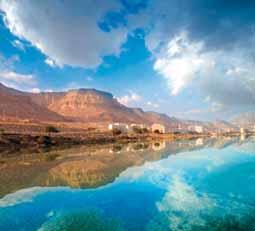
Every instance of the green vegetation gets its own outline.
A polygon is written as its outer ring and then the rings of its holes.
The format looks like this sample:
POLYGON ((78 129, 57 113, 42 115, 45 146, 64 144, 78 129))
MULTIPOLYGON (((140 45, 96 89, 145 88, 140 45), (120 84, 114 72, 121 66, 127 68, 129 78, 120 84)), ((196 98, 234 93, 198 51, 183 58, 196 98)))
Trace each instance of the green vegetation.
POLYGON ((143 133, 149 133, 149 129, 148 128, 144 128, 142 129, 143 133))
POLYGON ((53 161, 57 159, 58 156, 59 158, 59 154, 53 154, 55 153, 51 154, 48 154, 44 155, 44 159, 47 161, 53 161))
POLYGON ((92 127, 89 127, 87 130, 90 132, 96 131, 96 128, 92 127))
POLYGON ((137 134, 142 134, 147 133, 150 131, 146 128, 133 127, 133 131, 137 134))
POLYGON ((46 132, 49 133, 58 133, 59 131, 56 127, 49 125, 51 126, 47 126, 45 129, 46 132))
POLYGON ((0 135, 3 134, 4 134, 5 130, 2 128, 0 128, 0 135))
POLYGON ((135 127, 133 127, 133 131, 138 134, 142 134, 143 133, 141 128, 135 127))
POLYGON ((37 140, 37 143, 41 146, 46 146, 44 147, 49 146, 53 143, 52 142, 51 137, 47 136, 39 136, 37 140))
POLYGON ((113 136, 114 135, 118 135, 122 134, 122 131, 118 129, 114 128, 112 131, 113 136))
POLYGON ((161 133, 158 129, 153 132, 156 134, 161 134, 161 133))

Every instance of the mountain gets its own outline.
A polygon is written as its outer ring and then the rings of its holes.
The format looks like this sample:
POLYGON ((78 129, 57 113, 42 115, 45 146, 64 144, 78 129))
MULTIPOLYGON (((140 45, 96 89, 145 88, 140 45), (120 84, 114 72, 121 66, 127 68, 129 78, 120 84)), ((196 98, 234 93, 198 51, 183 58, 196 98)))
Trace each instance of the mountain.
POLYGON ((141 123, 149 125, 156 123, 164 124, 167 130, 175 131, 179 129, 186 130, 191 126, 198 125, 203 126, 205 131, 223 131, 234 130, 242 122, 252 124, 255 116, 249 115, 234 119, 235 125, 225 121, 205 122, 190 120, 183 120, 159 113, 153 112, 146 112, 139 108, 130 108, 119 103, 115 97, 110 93, 93 89, 85 89, 71 90, 64 92, 54 92, 32 93, 19 91, 0 84, 0 119, 24 120, 28 120, 48 122, 61 122, 104 123, 106 124, 112 122, 137 123, 141 123))
POLYGON ((0 118, 5 119, 25 120, 48 121, 55 121, 53 122, 60 121, 66 121, 66 119, 60 115, 43 107, 40 106, 33 102, 32 98, 26 93, 10 88, 5 87, 4 85, 0 84, 0 118))
POLYGON ((214 130, 219 130, 223 132, 237 131, 239 130, 238 126, 235 125, 229 122, 222 120, 217 120, 213 122, 212 121, 212 126, 216 129, 214 130))
POLYGON ((67 92, 53 93, 46 93, 34 94, 32 97, 33 101, 39 105, 47 107, 48 109, 61 115, 74 121, 89 122, 103 122, 107 121, 130 122, 142 122, 145 120, 140 115, 136 114, 134 110, 127 107, 121 104, 114 98, 112 94, 106 92, 100 91, 93 89, 80 89, 78 90, 71 90, 67 92))
POLYGON ((243 113, 233 118, 231 121, 233 124, 239 127, 243 127, 249 129, 254 129, 255 123, 255 112, 249 112, 247 113, 243 113))
POLYGON ((28 119, 40 121, 57 121, 62 122, 66 121, 79 122, 108 122, 144 123, 149 125, 153 123, 162 123, 169 129, 176 127, 176 123, 182 123, 178 119, 169 117, 167 115, 154 112, 145 112, 139 108, 129 108, 119 103, 116 98, 114 98, 112 94, 94 89, 86 89, 70 90, 66 92, 55 92, 33 93, 24 92, 9 88, 1 84, 0 87, 0 117, 10 118, 20 120, 28 119))

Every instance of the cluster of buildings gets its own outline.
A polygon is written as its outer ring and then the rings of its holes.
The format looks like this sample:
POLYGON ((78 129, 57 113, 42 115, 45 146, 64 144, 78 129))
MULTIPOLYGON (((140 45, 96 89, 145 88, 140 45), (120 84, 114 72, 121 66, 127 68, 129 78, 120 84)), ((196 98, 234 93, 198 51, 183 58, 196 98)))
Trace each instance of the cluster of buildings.
POLYGON ((199 125, 190 125, 192 126, 188 126, 188 131, 190 131, 198 133, 203 133, 204 131, 204 127, 199 125))
MULTIPOLYGON (((163 124, 157 123, 155 123, 150 126, 149 126, 145 124, 138 124, 132 123, 134 124, 118 123, 112 123, 108 125, 108 130, 112 131, 115 129, 122 132, 123 133, 135 132, 140 131, 148 131, 154 133, 163 134, 167 132, 166 129, 166 128, 163 124)), ((183 131, 190 132, 194 132, 202 134, 208 131, 207 128, 204 127, 200 125, 190 125, 184 128, 183 128, 180 126, 178 126, 177 131, 175 128, 175 131, 185 132, 183 131)), ((241 133, 239 134, 245 134, 251 132, 255 132, 255 125, 253 129, 248 129, 241 127, 239 132, 241 133)), ((230 129, 225 129, 224 132, 229 132, 234 131, 229 128, 230 129)))
POLYGON ((240 133, 242 134, 251 133, 249 132, 255 133, 255 124, 254 127, 250 127, 250 129, 245 128, 241 127, 240 129, 240 133))
POLYGON ((108 125, 108 130, 112 131, 115 129, 121 131, 122 133, 126 133, 135 131, 139 130, 150 131, 154 133, 164 134, 166 131, 165 126, 161 124, 156 124, 158 123, 153 124, 150 126, 149 126, 145 124, 132 124, 118 123, 112 123, 108 125))
MULTIPOLYGON (((111 131, 115 129, 120 131, 123 133, 133 132, 139 130, 146 130, 155 133, 163 134, 167 132, 166 129, 166 128, 163 124, 157 123, 155 123, 150 126, 149 126, 145 124, 135 124, 117 123, 112 123, 108 125, 108 130, 110 130, 111 131)), ((186 127, 185 131, 190 131, 198 133, 204 133, 205 131, 204 127, 199 125, 191 125, 187 127, 186 127)), ((177 130, 178 131, 184 131, 184 129, 181 129, 179 126, 177 130)))

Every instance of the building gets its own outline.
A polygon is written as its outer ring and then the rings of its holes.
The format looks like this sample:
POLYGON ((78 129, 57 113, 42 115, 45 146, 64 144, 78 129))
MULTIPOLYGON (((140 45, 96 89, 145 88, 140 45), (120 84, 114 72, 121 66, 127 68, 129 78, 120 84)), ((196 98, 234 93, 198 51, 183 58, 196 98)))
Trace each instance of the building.
POLYGON ((248 130, 242 127, 240 128, 240 132, 241 134, 245 134, 249 131, 248 130))
POLYGON ((204 129, 203 130, 203 126, 195 126, 194 128, 195 132, 199 133, 203 133, 204 129))
POLYGON ((129 126, 127 124, 121 123, 113 123, 108 125, 108 129, 111 131, 115 129, 120 131, 124 133, 127 133, 129 130, 129 126))
POLYGON ((151 131, 154 133, 163 133, 161 134, 165 133, 165 126, 161 124, 156 124, 156 123, 151 126, 151 131))
POLYGON ((202 133, 204 132, 203 126, 195 125, 190 125, 189 127, 188 125, 188 130, 193 132, 202 133))

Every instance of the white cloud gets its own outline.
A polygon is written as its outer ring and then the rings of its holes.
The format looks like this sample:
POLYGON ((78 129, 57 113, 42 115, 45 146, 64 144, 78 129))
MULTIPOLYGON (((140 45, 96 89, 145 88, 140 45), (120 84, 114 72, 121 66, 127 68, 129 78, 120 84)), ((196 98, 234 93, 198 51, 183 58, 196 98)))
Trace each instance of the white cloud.
MULTIPOLYGON (((197 3, 195 11, 193 1, 186 1, 185 5, 178 1, 159 1, 151 0, 145 10, 142 14, 130 16, 130 23, 135 27, 141 27, 145 28, 145 45, 152 55, 154 61, 154 70, 165 79, 172 95, 177 95, 185 91, 185 94, 193 94, 195 98, 205 98, 209 96, 211 98, 210 107, 212 102, 223 105, 225 110, 233 111, 241 108, 254 108, 255 99, 254 50, 254 20, 251 16, 251 22, 234 15, 226 22, 227 12, 218 14, 216 8, 220 9, 221 5, 217 0, 206 8, 202 1, 197 3), (213 12, 215 12, 215 17, 208 17, 213 12), (237 28, 237 24, 242 26, 237 28), (225 106, 228 105, 228 110, 225 106)), ((245 14, 249 12, 250 5, 243 5, 241 10, 238 4, 229 4, 230 11, 240 10, 240 14, 245 14)))
POLYGON ((149 106, 155 108, 159 108, 159 104, 151 102, 152 101, 149 101, 146 103, 148 107, 149 106))
POLYGON ((181 33, 179 35, 170 40, 166 45, 161 48, 160 52, 154 54, 155 56, 154 70, 158 72, 161 76, 165 78, 171 91, 171 95, 177 95, 187 88, 193 89, 194 95, 198 92, 208 99, 210 98, 210 104, 212 108, 211 112, 215 112, 221 110, 226 106, 254 105, 255 99, 254 87, 255 80, 253 60, 247 56, 247 50, 239 47, 228 52, 215 50, 211 51, 206 49, 203 42, 191 41, 186 33, 181 33))
POLYGON ((32 88, 31 91, 33 93, 40 93, 42 91, 38 88, 32 88))
POLYGON ((15 47, 20 50, 25 51, 25 46, 21 41, 16 39, 17 40, 14 40, 11 44, 15 47))
POLYGON ((0 72, 0 80, 11 82, 19 84, 34 85, 36 84, 36 81, 34 76, 30 74, 22 74, 12 71, 2 71, 4 72, 0 72))
POLYGON ((26 90, 31 88, 32 87, 36 87, 37 83, 36 77, 32 74, 25 74, 15 71, 15 65, 19 60, 19 56, 15 55, 8 58, 5 57, 0 55, 0 82, 5 85, 9 87, 22 90, 26 90))
POLYGON ((232 68, 231 68, 226 71, 226 75, 233 76, 239 76, 243 74, 246 74, 244 73, 248 71, 247 70, 243 68, 238 67, 234 67, 232 68))
POLYGON ((44 62, 48 65, 52 67, 58 67, 56 66, 63 67, 61 65, 59 66, 55 61, 50 58, 46 58, 44 62))
POLYGON ((75 1, 75 3, 71 1, 59 1, 53 2, 50 0, 41 1, 41 2, 25 0, 15 1, 2 0, 0 4, 0 8, 4 13, 4 21, 6 25, 12 33, 22 39, 29 41, 32 45, 36 47, 50 59, 46 62, 50 65, 54 63, 59 66, 63 65, 67 65, 90 68, 94 68, 102 63, 102 58, 107 55, 119 55, 121 51, 121 45, 125 42, 127 35, 127 29, 123 28, 111 28, 111 32, 106 32, 100 29, 98 25, 108 11, 117 11, 121 9, 121 4, 116 0, 110 0, 106 2, 98 1, 75 1))
POLYGON ((0 199, 0 208, 2 208, 17 205, 23 203, 31 203, 35 197, 49 190, 50 189, 38 187, 34 187, 34 188, 23 189, 11 194, 9 194, 0 199))
POLYGON ((186 181, 178 175, 174 175, 172 178, 172 181, 168 188, 168 190, 161 201, 157 203, 157 207, 160 212, 166 213, 169 219, 169 224, 172 230, 180 230, 180 227, 184 228, 188 228, 192 225, 200 225, 204 222, 202 214, 208 213, 209 215, 211 210, 216 207, 217 203, 212 199, 205 193, 201 193, 197 192, 195 188, 190 185, 188 185, 186 181), (183 215, 180 220, 180 214, 183 215))
POLYGON ((131 105, 129 104, 133 104, 132 103, 140 101, 142 98, 141 96, 136 93, 132 92, 131 92, 127 95, 123 95, 125 96, 119 97, 117 98, 118 102, 124 105, 129 106, 131 105))
POLYGON ((157 58, 154 64, 154 69, 162 75, 167 81, 173 95, 177 95, 182 90, 196 78, 200 76, 201 74, 209 71, 214 65, 214 60, 209 56, 202 54, 203 47, 203 43, 199 42, 190 42, 188 38, 186 33, 182 33, 168 42, 166 52, 160 56, 162 57, 157 58))

